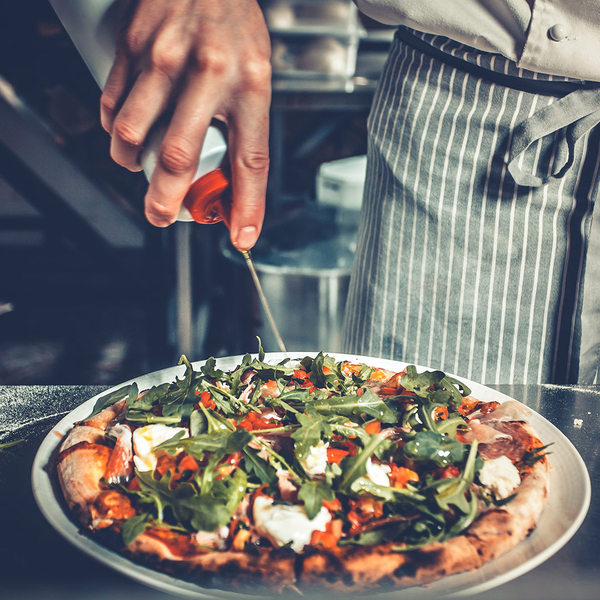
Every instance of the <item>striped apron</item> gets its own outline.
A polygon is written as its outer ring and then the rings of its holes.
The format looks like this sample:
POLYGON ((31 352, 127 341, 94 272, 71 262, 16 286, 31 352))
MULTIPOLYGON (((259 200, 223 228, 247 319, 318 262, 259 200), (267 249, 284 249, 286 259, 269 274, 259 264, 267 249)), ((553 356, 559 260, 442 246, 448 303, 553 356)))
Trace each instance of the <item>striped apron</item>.
POLYGON ((595 383, 600 357, 600 220, 592 221, 593 208, 599 193, 600 90, 593 84, 525 71, 500 55, 481 52, 450 40, 401 28, 397 33, 369 115, 368 167, 359 237, 345 317, 344 346, 345 352, 396 359, 447 371, 482 383, 595 383))

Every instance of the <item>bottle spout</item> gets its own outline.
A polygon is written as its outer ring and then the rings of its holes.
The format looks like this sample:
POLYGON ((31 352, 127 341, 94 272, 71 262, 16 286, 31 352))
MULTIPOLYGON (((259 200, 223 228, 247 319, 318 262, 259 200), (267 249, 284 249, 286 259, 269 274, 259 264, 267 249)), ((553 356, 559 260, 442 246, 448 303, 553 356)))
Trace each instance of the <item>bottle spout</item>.
POLYGON ((183 204, 195 222, 206 224, 212 224, 223 221, 229 229, 232 199, 230 182, 223 169, 219 167, 198 178, 191 186, 184 199, 183 204))

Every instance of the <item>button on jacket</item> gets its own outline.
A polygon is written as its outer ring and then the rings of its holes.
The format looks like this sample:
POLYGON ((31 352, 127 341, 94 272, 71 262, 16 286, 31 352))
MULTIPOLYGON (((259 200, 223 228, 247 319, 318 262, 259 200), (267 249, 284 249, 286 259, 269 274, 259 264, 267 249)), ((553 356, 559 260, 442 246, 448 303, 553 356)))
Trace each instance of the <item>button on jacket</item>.
POLYGON ((523 69, 584 80, 600 81, 600 0, 354 0, 363 13, 383 23, 394 25, 404 25, 423 32, 441 35, 480 50, 502 54, 523 69))

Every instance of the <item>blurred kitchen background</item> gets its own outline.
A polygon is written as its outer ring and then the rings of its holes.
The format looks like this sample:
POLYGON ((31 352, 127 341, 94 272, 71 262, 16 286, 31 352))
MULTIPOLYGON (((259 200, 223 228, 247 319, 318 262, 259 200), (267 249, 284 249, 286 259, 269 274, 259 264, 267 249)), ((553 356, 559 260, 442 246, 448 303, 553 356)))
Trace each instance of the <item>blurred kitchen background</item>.
MULTIPOLYGON (((257 334, 268 352, 278 350, 241 257, 230 247, 225 226, 178 223, 162 231, 145 222, 142 209, 147 182, 143 173, 131 173, 112 162, 109 155, 109 136, 101 129, 98 113, 100 90, 47 0, 6 3, 0 21, 0 384, 114 384, 143 373, 174 364, 183 352, 192 360, 257 351, 257 334)), ((271 166, 264 233, 253 253, 258 271, 288 350, 340 350, 340 327, 354 252, 364 176, 366 147, 366 122, 375 87, 394 32, 360 16, 350 0, 272 0, 262 2, 273 43, 273 95, 271 117, 271 166)))

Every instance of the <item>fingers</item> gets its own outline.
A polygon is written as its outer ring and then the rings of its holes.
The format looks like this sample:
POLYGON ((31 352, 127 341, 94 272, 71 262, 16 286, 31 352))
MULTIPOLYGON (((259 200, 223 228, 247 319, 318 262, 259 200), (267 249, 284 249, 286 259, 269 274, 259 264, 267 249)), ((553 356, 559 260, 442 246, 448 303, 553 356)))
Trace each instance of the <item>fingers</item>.
POLYGON ((233 114, 229 124, 230 128, 229 140, 233 185, 233 204, 231 216, 230 231, 232 244, 240 250, 249 250, 254 246, 261 231, 265 208, 265 199, 269 166, 269 113, 270 95, 267 90, 246 94, 237 111, 233 114))
POLYGON ((207 128, 215 111, 219 90, 218 80, 213 77, 199 75, 190 79, 188 85, 180 96, 173 116, 158 153, 157 164, 151 179, 145 201, 146 216, 150 223, 163 228, 175 221, 181 204, 194 178, 207 128))
POLYGON ((118 164, 132 171, 138 171, 142 168, 139 163, 140 152, 152 126, 167 107, 172 90, 172 86, 170 78, 160 71, 155 70, 140 74, 113 123, 111 147, 111 156, 118 164))
POLYGON ((130 76, 130 62, 124 52, 118 52, 117 54, 101 96, 100 103, 100 114, 102 127, 110 134, 112 135, 114 120, 124 99, 130 76))

